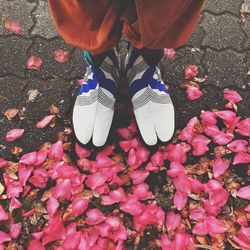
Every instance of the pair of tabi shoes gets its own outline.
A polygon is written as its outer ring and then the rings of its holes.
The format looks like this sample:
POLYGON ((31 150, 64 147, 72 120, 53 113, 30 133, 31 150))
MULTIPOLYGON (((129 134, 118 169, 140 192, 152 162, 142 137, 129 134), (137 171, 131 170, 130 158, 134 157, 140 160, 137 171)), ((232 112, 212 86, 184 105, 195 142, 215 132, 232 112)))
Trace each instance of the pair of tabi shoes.
MULTIPOLYGON (((85 53, 85 58, 88 64, 87 70, 81 87, 75 102, 73 112, 73 126, 76 137, 83 144, 87 144, 92 139, 94 146, 100 146, 104 145, 107 139, 112 122, 114 113, 114 106, 116 101, 118 85, 120 63, 118 59, 116 49, 111 49, 107 54, 100 67, 96 67, 93 62, 89 53, 85 53)), ((175 122, 174 107, 168 92, 162 80, 158 65, 154 66, 149 65, 140 53, 140 50, 131 45, 130 46, 125 61, 124 67, 126 72, 132 104, 136 121, 143 139, 147 145, 155 145, 157 142, 157 137, 164 142, 170 140, 174 132, 175 122)))

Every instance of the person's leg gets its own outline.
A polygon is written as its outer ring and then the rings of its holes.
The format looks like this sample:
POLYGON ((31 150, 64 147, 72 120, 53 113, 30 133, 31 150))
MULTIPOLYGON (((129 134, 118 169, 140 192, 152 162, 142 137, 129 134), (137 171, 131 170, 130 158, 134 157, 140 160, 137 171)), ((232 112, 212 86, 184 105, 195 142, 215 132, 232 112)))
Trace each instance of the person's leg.
POLYGON ((74 131, 77 138, 81 143, 86 144, 92 138, 94 145, 101 146, 105 143, 111 126, 114 110, 114 105, 116 97, 118 73, 118 65, 115 50, 113 49, 119 41, 121 34, 122 25, 120 19, 120 15, 123 11, 124 1, 120 0, 100 0, 96 1, 88 0, 48 0, 52 18, 59 33, 66 42, 77 47, 84 49, 84 54, 87 64, 87 69, 84 78, 84 82, 80 89, 74 105, 73 114, 72 118, 74 131))

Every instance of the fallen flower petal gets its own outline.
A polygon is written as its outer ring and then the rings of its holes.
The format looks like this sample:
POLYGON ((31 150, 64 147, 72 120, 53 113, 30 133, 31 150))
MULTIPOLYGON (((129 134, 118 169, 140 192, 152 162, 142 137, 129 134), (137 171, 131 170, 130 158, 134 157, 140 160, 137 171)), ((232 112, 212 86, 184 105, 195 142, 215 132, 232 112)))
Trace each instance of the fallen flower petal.
POLYGON ((197 76, 198 72, 198 67, 195 65, 190 65, 186 67, 185 70, 184 78, 187 79, 197 76))
POLYGON ((250 136, 250 118, 246 118, 246 119, 239 121, 236 125, 237 129, 235 131, 239 134, 245 136, 250 136))
POLYGON ((40 57, 36 56, 35 57, 34 55, 30 57, 27 61, 26 65, 27 69, 32 69, 37 71, 41 69, 40 68, 43 63, 42 59, 40 57))
POLYGON ((213 172, 214 177, 217 178, 225 173, 225 172, 229 167, 229 161, 221 159, 222 158, 218 158, 212 162, 213 172))
POLYGON ((224 92, 224 99, 230 102, 232 102, 236 103, 242 101, 242 97, 239 95, 237 91, 233 90, 225 89, 224 92))
POLYGON ((233 152, 238 153, 243 153, 247 152, 247 148, 248 142, 245 140, 235 140, 233 141, 226 146, 233 152))
POLYGON ((95 225, 100 223, 106 220, 106 216, 99 210, 97 209, 88 209, 86 213, 86 217, 85 222, 90 225, 95 225))
POLYGON ((22 163, 28 165, 33 165, 37 160, 37 152, 35 151, 33 152, 32 152, 25 154, 20 158, 19 163, 22 163))
POLYGON ((47 127, 55 117, 55 115, 49 115, 47 116, 46 116, 40 121, 36 124, 36 127, 40 129, 47 127))
POLYGON ((171 211, 166 214, 166 225, 167 231, 171 231, 171 230, 173 231, 179 227, 181 220, 181 216, 178 214, 176 214, 172 211, 171 211))
POLYGON ((62 159, 63 155, 63 146, 62 141, 59 140, 59 141, 51 145, 50 150, 49 148, 48 156, 50 159, 54 159, 56 161, 60 161, 62 159))
POLYGON ((176 56, 176 52, 174 48, 165 48, 164 50, 164 54, 167 59, 170 60, 174 60, 176 56))
POLYGON ((70 53, 67 51, 60 49, 55 51, 54 52, 54 57, 55 61, 60 62, 58 63, 63 63, 67 62, 70 58, 70 53))
POLYGON ((188 199, 187 194, 183 193, 179 191, 175 191, 177 192, 174 195, 174 204, 178 211, 179 209, 179 211, 182 210, 185 206, 186 204, 188 199))
POLYGON ((78 216, 84 213, 86 210, 89 204, 89 200, 78 198, 74 198, 72 204, 72 209, 75 216, 78 216))
POLYGON ((202 93, 199 89, 199 88, 193 86, 189 86, 186 91, 187 95, 189 100, 195 100, 201 97, 202 95, 202 93))
POLYGON ((236 195, 241 198, 244 199, 250 200, 250 185, 243 187, 239 189, 236 195))
POLYGON ((23 129, 13 129, 9 130, 6 134, 6 141, 11 142, 12 142, 22 137, 23 134, 25 130, 23 129))
POLYGON ((21 34, 22 30, 21 24, 17 21, 13 20, 15 21, 12 21, 8 22, 10 21, 5 22, 5 28, 9 30, 11 32, 15 34, 21 34))
POLYGON ((233 160, 233 165, 239 164, 250 163, 250 154, 242 152, 240 152, 236 154, 233 160))

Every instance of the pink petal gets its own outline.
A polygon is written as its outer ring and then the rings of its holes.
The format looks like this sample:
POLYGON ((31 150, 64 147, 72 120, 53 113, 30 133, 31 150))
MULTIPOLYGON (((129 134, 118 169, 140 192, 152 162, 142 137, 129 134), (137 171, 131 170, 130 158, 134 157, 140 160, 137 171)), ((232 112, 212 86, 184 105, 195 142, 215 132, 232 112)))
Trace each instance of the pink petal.
POLYGON ((123 188, 119 187, 118 189, 110 191, 109 196, 118 202, 125 202, 127 200, 126 195, 126 194, 123 188))
POLYGON ((246 212, 249 213, 250 213, 250 203, 245 209, 246 212))
POLYGON ((6 141, 11 142, 12 142, 20 138, 20 136, 21 138, 25 130, 23 129, 13 129, 9 130, 6 134, 6 141))
POLYGON ((233 152, 240 153, 245 152, 243 153, 247 152, 247 148, 248 142, 245 140, 235 140, 233 141, 226 146, 233 152))
POLYGON ((146 178, 148 177, 149 173, 149 171, 143 170, 135 170, 131 172, 130 171, 129 175, 132 180, 133 184, 138 184, 143 183, 146 178))
POLYGON ((221 131, 219 132, 214 135, 213 136, 213 141, 219 145, 225 145, 229 143, 234 137, 234 135, 232 134, 227 134, 221 131))
POLYGON ((232 112, 234 111, 226 110, 222 110, 224 111, 219 111, 215 112, 216 115, 223 120, 223 122, 226 126, 227 128, 231 128, 235 126, 236 117, 236 113, 232 112))
POLYGON ((48 155, 49 159, 55 159, 53 160, 58 161, 62 160, 63 154, 63 146, 62 141, 58 140, 60 141, 55 142, 57 143, 52 144, 49 150, 49 151, 48 155))
POLYGON ((33 165, 37 160, 37 152, 33 151, 35 152, 31 152, 23 155, 19 161, 19 163, 22 163, 28 165, 33 165))
POLYGON ((236 92, 238 91, 232 90, 227 89, 225 90, 224 91, 224 99, 230 102, 232 102, 236 103, 241 101, 242 99, 242 97, 236 92))
POLYGON ((139 184, 133 187, 133 195, 135 195, 140 200, 146 200, 151 198, 152 196, 152 192, 149 191, 149 187, 146 183, 142 183, 140 184, 139 184))
POLYGON ((225 173, 226 171, 229 167, 229 162, 228 160, 224 160, 220 158, 218 158, 212 162, 213 172, 214 177, 217 178, 225 173))
POLYGON ((13 20, 15 21, 7 22, 5 24, 5 28, 9 30, 11 32, 15 34, 21 34, 22 30, 21 24, 17 21, 13 20))
POLYGON ((205 220, 204 222, 200 222, 195 224, 193 230, 192 229, 193 234, 199 235, 202 236, 206 235, 208 232, 207 224, 205 220))
POLYGON ((74 233, 67 235, 68 236, 64 239, 63 244, 60 245, 64 248, 62 249, 80 249, 78 248, 81 238, 81 233, 79 232, 75 232, 77 233, 74 233))
POLYGON ((218 189, 214 189, 213 191, 209 192, 209 200, 211 205, 214 206, 214 205, 217 206, 221 207, 225 205, 227 202, 229 195, 228 191, 222 188, 218 189))
POLYGON ((167 59, 170 60, 174 60, 176 55, 176 52, 174 48, 165 48, 164 50, 164 54, 167 59))
POLYGON ((50 217, 53 217, 55 213, 56 213, 59 206, 59 204, 58 200, 53 197, 50 197, 50 198, 47 203, 47 207, 48 215, 49 213, 50 217))
POLYGON ((41 164, 46 160, 47 156, 47 150, 40 150, 42 151, 38 151, 37 154, 37 158, 35 162, 34 161, 34 165, 39 165, 41 164))
POLYGON ((195 179, 189 178, 189 180, 191 184, 191 188, 192 192, 196 194, 200 194, 201 192, 202 190, 203 192, 204 187, 203 189, 203 184, 199 181, 195 179))
POLYGON ((70 58, 70 53, 67 51, 65 51, 61 49, 54 51, 54 57, 55 61, 56 61, 60 63, 62 63, 67 62, 70 58))
POLYGON ((0 244, 4 244, 3 243, 11 240, 11 239, 10 235, 2 231, 0 231, 0 244))
POLYGON ((178 211, 179 209, 179 211, 182 210, 185 206, 186 204, 188 199, 187 194, 183 193, 179 191, 175 191, 177 192, 174 195, 174 204, 178 211))
POLYGON ((10 235, 12 238, 17 239, 17 238, 19 235, 21 231, 22 225, 20 222, 15 224, 11 223, 9 227, 10 235))
POLYGON ((195 65, 189 65, 189 66, 185 68, 185 73, 184 78, 187 79, 194 77, 198 74, 198 67, 195 65))
POLYGON ((120 209, 127 213, 131 214, 132 215, 136 215, 140 214, 143 210, 142 211, 143 207, 143 204, 138 201, 137 197, 133 196, 130 197, 129 196, 126 202, 121 204, 120 207, 120 209))
POLYGON ((199 88, 192 86, 188 86, 187 90, 186 91, 187 95, 189 100, 195 100, 201 97, 202 95, 202 93, 199 88))
POLYGON ((133 138, 135 139, 124 141, 120 141, 119 144, 121 148, 122 148, 124 152, 128 152, 131 148, 137 149, 139 147, 140 143, 138 139, 139 138, 133 138))
POLYGON ((151 163, 152 163, 154 167, 162 167, 164 163, 164 156, 162 152, 158 151, 157 151, 152 155, 151 159, 151 163))
POLYGON ((207 200, 203 200, 202 203, 203 201, 203 205, 206 211, 209 215, 216 216, 221 212, 221 208, 218 206, 214 205, 214 206, 210 204, 211 203, 207 200))
POLYGON ((198 222, 202 222, 206 217, 206 211, 202 208, 197 208, 193 209, 190 213, 189 218, 192 220, 194 220, 198 222))
POLYGON ((99 172, 87 176, 87 180, 85 182, 88 187, 94 190, 98 187, 102 186, 106 181, 107 179, 108 178, 101 173, 99 172))
POLYGON ((150 152, 149 150, 144 147, 140 146, 137 150, 136 153, 136 157, 138 161, 142 162, 146 162, 148 159, 150 152))
POLYGON ((208 233, 209 234, 213 237, 214 236, 217 234, 219 234, 223 233, 227 231, 227 229, 223 223, 219 220, 214 217, 210 216, 206 218, 208 233))
POLYGON ((203 125, 204 133, 209 136, 213 137, 219 134, 220 132, 221 134, 221 132, 217 126, 213 124, 210 124, 202 123, 203 125))
POLYGON ((207 124, 213 125, 217 123, 216 116, 214 112, 210 111, 206 111, 202 110, 201 113, 200 118, 201 116, 202 121, 207 124))
POLYGON ((170 161, 176 162, 185 163, 187 159, 186 153, 181 144, 179 143, 177 144, 170 144, 167 146, 166 147, 166 158, 170 161))
POLYGON ((86 210, 89 204, 89 200, 78 198, 74 198, 72 204, 72 209, 75 216, 78 216, 84 213, 86 210))
POLYGON ((66 231, 60 214, 58 213, 48 221, 48 225, 44 227, 43 233, 44 231, 44 235, 42 239, 42 245, 45 245, 49 243, 54 241, 59 240, 65 239, 66 231))
POLYGON ((105 221, 106 217, 100 210, 96 209, 89 209, 86 213, 87 218, 86 216, 85 222, 89 225, 95 225, 100 223, 104 221, 105 221))
POLYGON ((181 193, 190 194, 191 192, 191 184, 187 175, 183 173, 179 173, 177 177, 175 177, 173 181, 174 185, 177 190, 183 192, 181 193))
POLYGON ((250 163, 250 154, 241 152, 239 153, 237 153, 234 158, 233 163, 233 165, 239 164, 250 163))
POLYGON ((242 247, 242 249, 246 250, 250 250, 250 244, 248 243, 236 236, 235 235, 232 239, 241 247, 242 247))
POLYGON ((206 146, 212 141, 205 136, 201 135, 195 135, 192 140, 191 143, 192 147, 193 145, 193 150, 192 152, 194 156, 200 156, 206 153, 206 152, 210 149, 206 146))
POLYGON ((171 211, 167 213, 166 220, 166 225, 167 231, 171 231, 171 230, 173 231, 179 227, 181 220, 181 216, 178 214, 176 214, 172 211, 171 211))
POLYGON ((238 190, 237 195, 239 197, 243 199, 245 199, 250 200, 250 185, 243 187, 238 190))
POLYGON ((250 136, 250 118, 246 118, 246 119, 239 121, 236 125, 237 129, 235 131, 239 134, 245 136, 250 136))
POLYGON ((135 132, 132 131, 128 128, 119 128, 116 130, 117 132, 123 139, 130 140, 132 139, 135 133, 135 132))
POLYGON ((162 250, 168 250, 172 249, 171 250, 175 248, 173 247, 175 247, 173 242, 169 239, 167 234, 165 233, 161 235, 161 244, 162 250))
POLYGON ((22 205, 16 198, 12 198, 10 204, 10 208, 11 210, 16 209, 21 207, 22 205))
POLYGON ((8 166, 9 162, 5 160, 2 158, 0 158, 0 168, 7 166, 8 166))
POLYGON ((52 196, 57 199, 60 197, 67 200, 70 199, 71 195, 71 183, 69 179, 66 179, 62 181, 55 186, 52 192, 52 196))
POLYGON ((42 59, 40 57, 36 56, 32 55, 34 56, 32 56, 28 59, 26 64, 26 68, 29 69, 38 70, 36 71, 40 70, 40 68, 43 63, 42 59))
POLYGON ((29 245, 28 250, 46 250, 46 248, 42 246, 41 242, 39 240, 35 239, 33 241, 32 239, 29 243, 29 245))
POLYGON ((55 115, 49 115, 47 116, 46 116, 40 121, 36 124, 36 127, 40 129, 47 127, 55 117, 55 115))
POLYGON ((81 148, 77 142, 75 145, 75 151, 77 155, 80 159, 83 159, 90 156, 91 154, 92 153, 88 150, 82 147, 81 148))
POLYGON ((193 117, 187 124, 186 126, 181 132, 179 136, 179 139, 183 141, 191 142, 192 139, 196 131, 195 127, 199 124, 199 119, 198 121, 197 117, 193 117))
POLYGON ((8 215, 5 211, 3 207, 2 207, 0 203, 0 221, 8 220, 9 216, 8 215))
POLYGON ((23 186, 25 186, 27 181, 33 170, 33 167, 31 166, 27 166, 27 167, 24 165, 20 164, 19 166, 18 175, 20 183, 23 186))
POLYGON ((186 169, 185 168, 181 163, 177 162, 170 162, 170 170, 167 170, 167 175, 169 175, 171 177, 176 177, 181 173, 186 173, 186 169))
POLYGON ((97 167, 100 168, 108 168, 114 165, 115 163, 112 159, 107 156, 103 154, 97 154, 96 161, 97 159, 97 167))

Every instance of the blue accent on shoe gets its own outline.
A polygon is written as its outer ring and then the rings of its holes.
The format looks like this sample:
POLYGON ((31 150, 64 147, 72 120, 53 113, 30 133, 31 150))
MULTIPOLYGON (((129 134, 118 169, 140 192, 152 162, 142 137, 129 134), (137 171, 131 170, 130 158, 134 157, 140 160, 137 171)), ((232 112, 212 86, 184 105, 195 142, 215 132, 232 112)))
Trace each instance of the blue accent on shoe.
POLYGON ((83 56, 87 61, 90 65, 94 65, 93 59, 92 58, 89 52, 84 50, 83 52, 83 56))
POLYGON ((160 81, 154 78, 153 76, 156 69, 156 67, 150 66, 144 73, 142 77, 142 78, 135 80, 131 83, 130 88, 129 87, 131 97, 132 97, 140 90, 149 86, 153 89, 157 89, 166 93, 168 93, 168 92, 164 84, 160 81))
POLYGON ((107 79, 105 75, 102 70, 99 69, 95 67, 92 67, 92 71, 96 79, 97 78, 98 78, 99 84, 99 86, 104 88, 109 91, 109 92, 113 94, 114 98, 118 97, 117 96, 117 86, 115 82, 113 80, 107 79))

